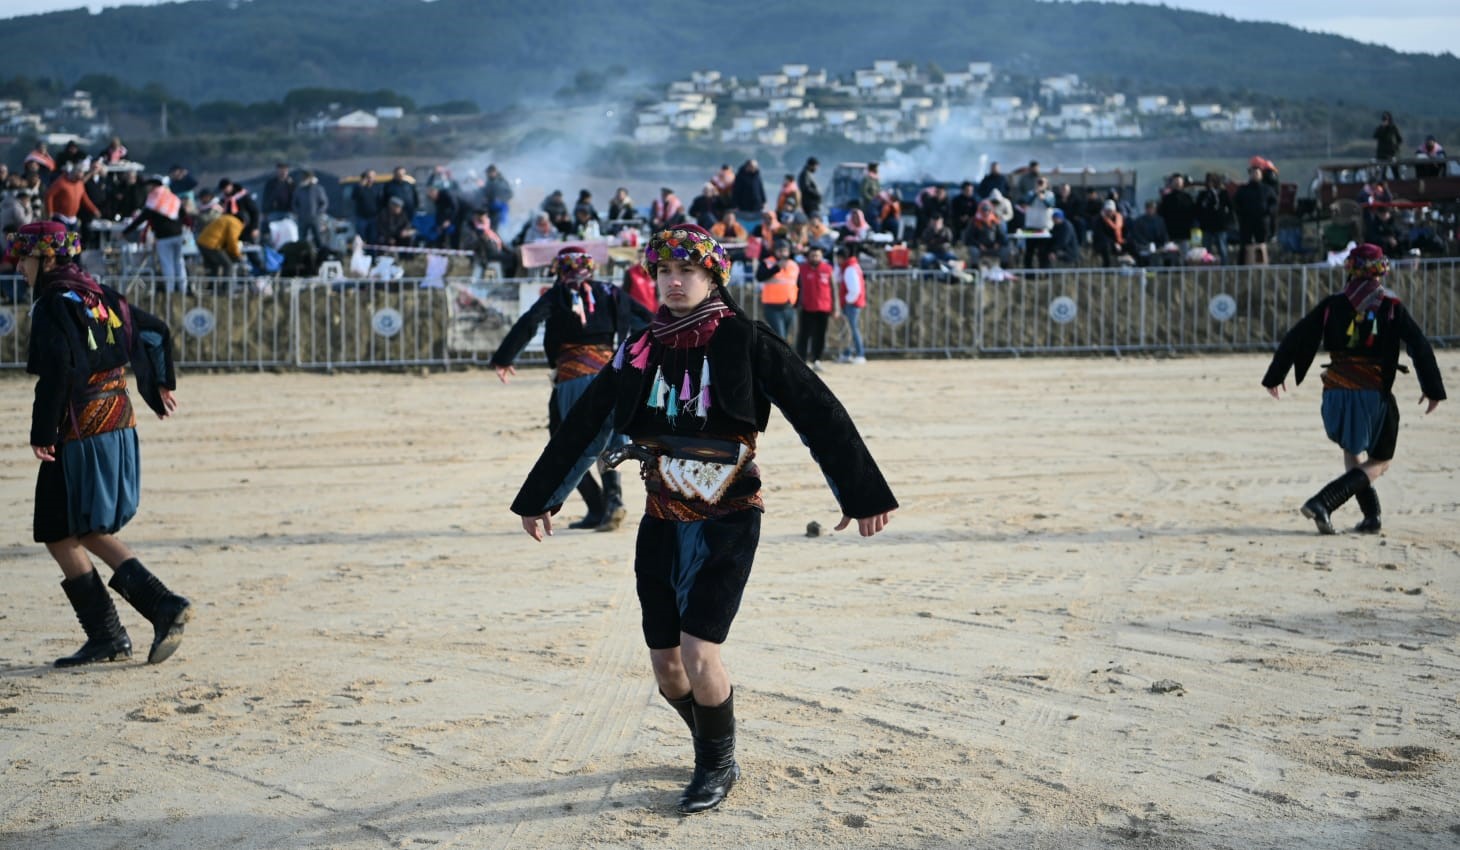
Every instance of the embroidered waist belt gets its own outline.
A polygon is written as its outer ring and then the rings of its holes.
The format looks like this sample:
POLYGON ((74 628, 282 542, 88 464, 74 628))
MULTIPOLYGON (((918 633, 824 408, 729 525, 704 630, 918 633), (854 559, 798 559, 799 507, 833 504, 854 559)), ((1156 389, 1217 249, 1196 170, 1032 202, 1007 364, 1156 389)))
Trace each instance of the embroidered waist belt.
POLYGON ((1321 378, 1322 386, 1326 389, 1383 390, 1383 364, 1375 358, 1350 355, 1346 353, 1333 352, 1331 363, 1325 365, 1321 378))
POLYGON ((746 443, 725 439, 664 435, 650 438, 640 438, 625 446, 611 448, 601 456, 611 468, 629 459, 638 460, 648 496, 646 512, 657 518, 679 521, 688 521, 710 518, 749 508, 760 508, 758 473, 753 462, 753 448, 746 443))

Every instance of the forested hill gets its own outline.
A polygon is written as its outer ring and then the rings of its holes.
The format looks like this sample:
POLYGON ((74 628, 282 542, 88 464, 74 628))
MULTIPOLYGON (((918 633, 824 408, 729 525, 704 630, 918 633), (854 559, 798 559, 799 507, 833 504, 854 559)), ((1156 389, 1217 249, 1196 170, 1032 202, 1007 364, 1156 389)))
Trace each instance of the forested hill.
POLYGON ((518 0, 194 0, 190 2, 25 16, 5 22, 12 49, 0 53, 0 78, 24 74, 73 81, 89 73, 112 75, 138 87, 153 82, 188 102, 273 100, 296 88, 391 89, 424 104, 468 98, 487 110, 553 93, 579 70, 623 66, 633 78, 658 84, 703 67, 739 75, 770 72, 783 63, 805 63, 839 74, 883 58, 958 69, 970 61, 992 61, 999 71, 1033 76, 1072 72, 1122 90, 1251 91, 1270 96, 1447 117, 1459 111, 1460 57, 1409 54, 1276 24, 1240 22, 1225 17, 1145 5, 1027 0, 798 0, 796 4, 686 3, 681 0, 643 0, 630 4, 564 0, 549 4, 518 0))

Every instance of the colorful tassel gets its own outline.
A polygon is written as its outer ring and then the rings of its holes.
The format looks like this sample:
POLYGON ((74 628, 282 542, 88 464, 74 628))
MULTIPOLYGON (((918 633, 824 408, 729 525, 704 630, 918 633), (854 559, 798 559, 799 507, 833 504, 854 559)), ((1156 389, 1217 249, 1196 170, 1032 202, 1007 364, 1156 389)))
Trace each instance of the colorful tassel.
POLYGON ((629 349, 629 353, 632 365, 641 372, 646 370, 651 352, 650 339, 651 335, 646 333, 629 349))
POLYGON ((98 347, 91 329, 89 326, 87 329, 87 342, 89 350, 95 351, 98 347))
POLYGON ((692 386, 687 368, 683 377, 682 385, 679 392, 679 397, 682 401, 687 411, 693 407, 695 403, 695 395, 692 386))
POLYGON ((662 373, 662 367, 656 371, 647 402, 647 406, 654 409, 661 408, 660 393, 663 384, 662 373))
POLYGON ((707 416, 711 404, 710 399, 710 368, 707 356, 703 362, 701 372, 699 401, 698 406, 698 410, 699 414, 702 418, 707 416))
POLYGON ((679 413, 679 407, 677 399, 677 393, 673 387, 668 387, 667 400, 665 407, 666 415, 670 422, 674 423, 679 413))
POLYGON ((671 390, 663 376, 662 365, 656 371, 655 397, 656 403, 654 406, 658 408, 664 408, 671 390))
POLYGON ((618 348, 612 362, 612 368, 616 371, 622 371, 625 353, 627 346, 627 341, 618 348))

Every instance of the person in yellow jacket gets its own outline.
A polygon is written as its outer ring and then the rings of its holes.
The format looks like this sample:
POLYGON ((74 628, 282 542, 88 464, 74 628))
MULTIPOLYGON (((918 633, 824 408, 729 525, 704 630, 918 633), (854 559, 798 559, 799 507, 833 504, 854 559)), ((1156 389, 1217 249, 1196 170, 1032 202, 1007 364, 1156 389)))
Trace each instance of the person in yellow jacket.
POLYGON ((241 238, 245 222, 231 214, 223 213, 208 223, 195 239, 204 264, 205 276, 226 276, 231 272, 234 263, 242 259, 241 238))

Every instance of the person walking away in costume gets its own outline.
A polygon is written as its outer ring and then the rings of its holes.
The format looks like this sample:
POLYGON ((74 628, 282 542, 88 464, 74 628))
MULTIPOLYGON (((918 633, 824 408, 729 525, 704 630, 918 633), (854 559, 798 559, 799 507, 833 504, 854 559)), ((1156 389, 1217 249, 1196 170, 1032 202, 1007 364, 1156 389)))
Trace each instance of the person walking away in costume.
MULTIPOLYGON (((506 384, 516 372, 513 362, 541 326, 545 325, 544 349, 553 372, 553 390, 549 400, 549 431, 553 434, 596 375, 612 358, 615 345, 633 330, 646 325, 653 315, 612 283, 592 279, 597 263, 579 246, 568 246, 559 251, 549 268, 556 282, 516 321, 490 360, 501 382, 506 384)), ((599 487, 590 470, 607 446, 621 442, 607 426, 581 452, 571 481, 556 502, 560 505, 567 492, 576 488, 589 508, 587 514, 569 528, 616 531, 626 517, 618 471, 602 468, 603 486, 599 487)))
POLYGON ((723 248, 702 227, 685 225, 655 234, 646 248, 646 263, 658 286, 661 306, 648 330, 633 335, 598 375, 541 454, 511 506, 527 533, 539 541, 552 533, 552 516, 558 511, 582 452, 607 428, 626 434, 633 442, 610 458, 613 463, 635 457, 648 494, 636 544, 635 572, 644 636, 658 690, 688 725, 694 746, 694 772, 677 805, 680 813, 691 814, 719 806, 738 779, 733 687, 720 653, 740 604, 758 544, 763 504, 755 451, 757 435, 767 427, 772 402, 778 406, 820 466, 843 512, 837 531, 855 523, 864 538, 884 530, 897 502, 843 405, 782 339, 762 323, 750 321, 726 290, 731 263, 723 248))
POLYGON ((191 611, 190 601, 172 592, 139 561, 117 534, 136 512, 140 487, 138 443, 123 370, 130 362, 140 394, 161 419, 176 410, 170 330, 160 319, 130 305, 118 292, 98 284, 75 263, 81 252, 78 235, 53 222, 39 222, 23 226, 10 241, 5 262, 15 265, 34 294, 27 371, 37 377, 30 433, 32 452, 41 463, 37 479, 33 535, 55 559, 65 577, 61 584, 88 639, 76 653, 54 661, 57 668, 130 658, 133 645, 89 556, 98 556, 114 571, 109 584, 153 625, 154 636, 147 662, 159 663, 176 652, 191 611))
POLYGON ((1416 370, 1427 415, 1447 396, 1429 340, 1397 297, 1382 285, 1390 266, 1380 247, 1367 243, 1352 250, 1344 264, 1349 278, 1343 291, 1327 297, 1285 335, 1261 383, 1276 400, 1286 388, 1285 376, 1293 368, 1296 383, 1301 383, 1318 349, 1326 350, 1332 359, 1323 372, 1322 418, 1329 439, 1341 446, 1346 473, 1330 482, 1302 506, 1303 515, 1313 520, 1321 534, 1335 534, 1331 515, 1351 497, 1357 497, 1364 518, 1354 529, 1362 533, 1378 533, 1381 528, 1380 503, 1373 484, 1390 466, 1396 447, 1400 414, 1392 390, 1399 364, 1399 350, 1402 342, 1416 370))

